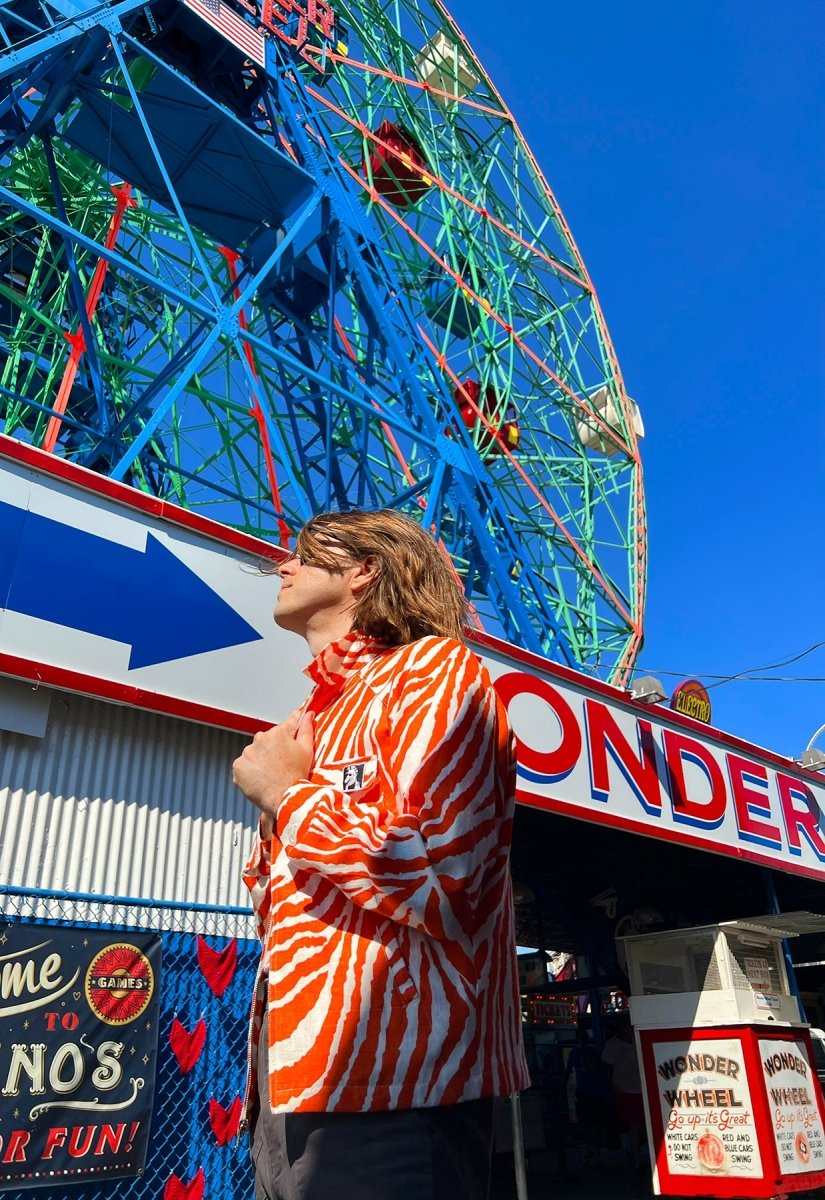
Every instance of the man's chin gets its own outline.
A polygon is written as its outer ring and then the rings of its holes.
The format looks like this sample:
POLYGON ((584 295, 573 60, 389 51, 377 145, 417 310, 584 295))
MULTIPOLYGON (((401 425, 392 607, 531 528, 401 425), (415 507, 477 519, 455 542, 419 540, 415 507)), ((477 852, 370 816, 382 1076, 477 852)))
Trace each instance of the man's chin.
POLYGON ((280 628, 286 631, 300 633, 302 629, 302 625, 298 614, 282 611, 276 608, 273 615, 275 624, 280 628))

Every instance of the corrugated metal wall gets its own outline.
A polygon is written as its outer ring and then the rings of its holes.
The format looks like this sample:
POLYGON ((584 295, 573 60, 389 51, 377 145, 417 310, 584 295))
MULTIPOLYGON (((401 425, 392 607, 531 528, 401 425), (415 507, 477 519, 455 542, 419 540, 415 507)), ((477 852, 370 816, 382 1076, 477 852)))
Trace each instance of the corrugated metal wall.
POLYGON ((54 691, 43 738, 0 730, 0 882, 17 887, 138 897, 166 901, 248 907, 248 895, 239 876, 253 836, 255 812, 232 785, 229 767, 247 740, 242 736, 136 709, 54 691))

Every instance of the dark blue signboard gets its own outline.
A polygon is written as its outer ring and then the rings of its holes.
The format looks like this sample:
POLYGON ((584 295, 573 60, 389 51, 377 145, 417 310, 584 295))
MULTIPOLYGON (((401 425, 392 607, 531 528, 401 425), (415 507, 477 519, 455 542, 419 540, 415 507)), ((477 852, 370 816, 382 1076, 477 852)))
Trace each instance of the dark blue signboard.
POLYGON ((15 923, 0 925, 0 1189, 22 1189, 87 1180, 100 1181, 142 1174, 146 1159, 156 1072, 161 944, 159 935, 72 927, 15 923))

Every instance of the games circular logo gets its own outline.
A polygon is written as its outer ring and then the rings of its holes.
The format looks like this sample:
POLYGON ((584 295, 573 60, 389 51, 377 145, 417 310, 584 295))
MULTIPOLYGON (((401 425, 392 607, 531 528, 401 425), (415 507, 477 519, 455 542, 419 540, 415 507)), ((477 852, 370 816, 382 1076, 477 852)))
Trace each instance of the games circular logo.
POLYGON ((125 1025, 137 1019, 144 1013, 150 1002, 154 991, 154 975, 149 959, 136 947, 127 943, 115 943, 100 951, 93 959, 86 974, 85 987, 86 998, 94 1014, 101 1020, 110 1025, 125 1025))

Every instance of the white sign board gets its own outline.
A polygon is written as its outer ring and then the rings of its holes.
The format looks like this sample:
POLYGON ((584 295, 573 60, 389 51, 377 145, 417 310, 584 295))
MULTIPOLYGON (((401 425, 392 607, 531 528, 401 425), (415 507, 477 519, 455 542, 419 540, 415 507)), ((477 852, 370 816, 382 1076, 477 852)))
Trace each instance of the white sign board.
POLYGON ((483 658, 508 709, 518 740, 520 798, 536 807, 722 853, 825 879, 825 778, 660 706, 632 704, 622 692, 570 670, 481 638, 483 658))
POLYGON ((804 1041, 765 1039, 759 1041, 759 1051, 769 1103, 771 1124, 782 1176, 825 1170, 825 1133, 816 1095, 817 1086, 804 1041))
POLYGON ((667 1170, 673 1175, 731 1178, 761 1178, 762 1165, 741 1040, 737 1038, 721 1039, 697 1038, 689 1040, 653 1044, 654 1067, 663 1128, 667 1170))
MULTIPOLYGON (((0 671, 236 728, 258 728, 283 716, 303 701, 307 682, 300 673, 307 659, 305 647, 294 639, 277 639, 272 613, 279 586, 276 578, 261 571, 263 545, 250 539, 219 540, 220 527, 172 508, 173 520, 125 502, 138 494, 62 464, 67 477, 53 476, 6 457, 0 461, 0 671), (117 500, 96 489, 97 482, 107 482, 117 500)), ((170 509, 146 497, 146 508, 170 509)))

